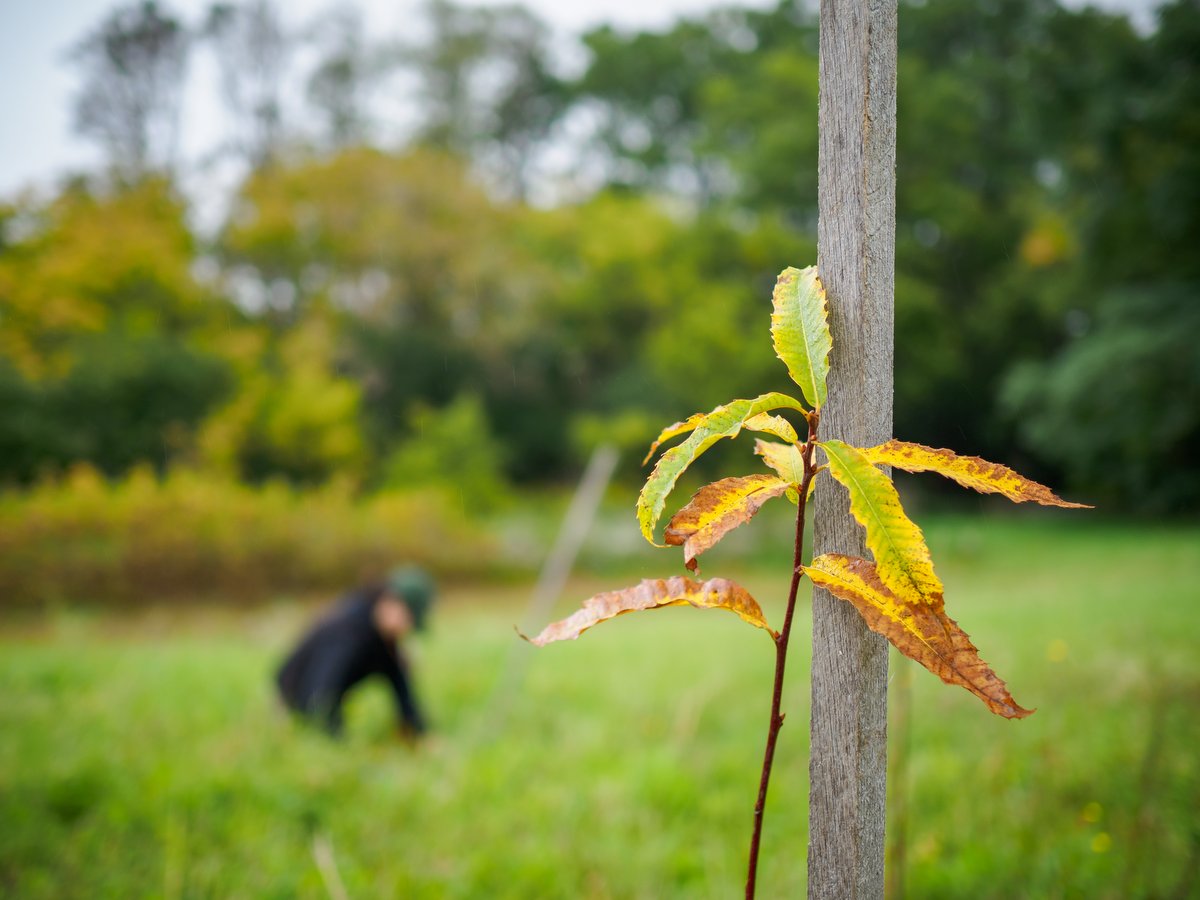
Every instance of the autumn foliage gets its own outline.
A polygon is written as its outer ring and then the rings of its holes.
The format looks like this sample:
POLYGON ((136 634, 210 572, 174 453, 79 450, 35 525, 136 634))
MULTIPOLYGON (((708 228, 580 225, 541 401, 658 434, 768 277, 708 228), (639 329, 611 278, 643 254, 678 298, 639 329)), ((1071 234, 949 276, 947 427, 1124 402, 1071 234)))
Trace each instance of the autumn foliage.
POLYGON ((749 521, 769 501, 782 496, 798 506, 795 570, 783 629, 771 630, 757 604, 742 587, 721 578, 699 584, 681 576, 593 596, 573 616, 548 626, 531 641, 539 645, 576 637, 592 626, 626 612, 680 605, 727 609, 771 635, 777 651, 776 689, 752 849, 748 894, 752 894, 763 799, 780 725, 779 695, 799 576, 852 605, 870 628, 947 683, 962 687, 981 699, 992 712, 1009 719, 1026 717, 1033 711, 1020 706, 965 633, 945 611, 944 589, 921 530, 907 515, 885 469, 890 466, 912 472, 934 472, 976 491, 1049 506, 1079 507, 1003 465, 895 439, 866 449, 819 437, 821 407, 826 400, 830 353, 835 351, 829 329, 825 291, 814 267, 784 269, 774 288, 771 332, 774 348, 805 400, 774 392, 730 402, 666 427, 652 443, 647 462, 667 440, 688 436, 662 454, 638 496, 637 517, 643 536, 658 547, 654 536, 669 496, 683 472, 716 442, 748 431, 767 436, 756 439, 755 452, 769 471, 723 479, 701 488, 665 525, 664 545, 682 547, 685 567, 696 573, 698 558, 731 531, 749 521), (851 514, 863 529, 872 560, 827 553, 804 564, 800 558, 805 510, 817 477, 828 477, 848 491, 851 514), (808 435, 802 440, 785 412, 803 417, 808 435))

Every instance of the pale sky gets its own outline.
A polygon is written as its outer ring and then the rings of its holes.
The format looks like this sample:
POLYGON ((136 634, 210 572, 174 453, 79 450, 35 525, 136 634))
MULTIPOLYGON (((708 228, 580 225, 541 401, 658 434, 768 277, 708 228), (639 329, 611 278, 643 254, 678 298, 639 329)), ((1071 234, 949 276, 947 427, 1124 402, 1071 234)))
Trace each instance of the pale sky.
MULTIPOLYGON (((0 196, 7 196, 28 185, 48 186, 57 175, 72 168, 92 167, 100 157, 90 144, 72 135, 70 104, 78 82, 66 58, 70 48, 117 4, 114 0, 0 0, 0 196)), ((681 14, 698 12, 716 5, 718 0, 531 0, 525 3, 565 37, 605 22, 632 27, 664 26, 681 14)), ((193 60, 181 139, 185 158, 209 147, 221 132, 221 119, 216 97, 215 77, 203 57, 193 60)), ((372 37, 402 34, 403 23, 418 7, 416 0, 364 0, 342 4, 330 0, 289 0, 278 4, 290 27, 301 27, 322 12, 345 4, 361 8, 372 37)), ((192 25, 201 19, 211 0, 159 0, 192 25)), ((503 0, 474 0, 468 5, 495 5, 503 0)), ((771 0, 756 0, 746 6, 769 6, 771 0)))
MULTIPOLYGON (((71 100, 78 83, 66 59, 69 49, 116 4, 113 0, 0 0, 0 196, 8 196, 25 187, 49 187, 57 176, 71 169, 94 167, 99 157, 89 144, 73 135, 71 127, 71 100)), ((552 25, 563 39, 605 22, 629 28, 662 27, 682 14, 699 12, 723 3, 718 0, 527 0, 526 4, 552 25)), ((192 64, 181 141, 184 159, 192 159, 212 146, 222 132, 222 120, 211 63, 200 55, 192 64)), ((417 0, 362 0, 347 4, 361 9, 372 37, 399 35, 417 7, 417 0)), ((300 27, 337 4, 328 0, 289 0, 279 3, 290 27, 300 27)), ((192 24, 199 21, 211 0, 160 0, 192 24)), ((1146 20, 1153 0, 1104 0, 1103 6, 1136 10, 1146 20)), ((773 5, 772 0, 747 0, 746 6, 765 7, 773 5)), ((472 0, 475 5, 493 4, 504 0, 472 0)))

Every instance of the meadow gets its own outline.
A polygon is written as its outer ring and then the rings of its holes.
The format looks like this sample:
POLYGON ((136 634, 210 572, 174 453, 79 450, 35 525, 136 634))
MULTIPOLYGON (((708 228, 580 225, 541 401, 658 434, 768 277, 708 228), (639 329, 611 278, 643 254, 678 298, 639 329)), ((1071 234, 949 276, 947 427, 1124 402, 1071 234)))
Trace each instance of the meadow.
MULTIPOLYGON (((348 709, 348 738, 336 743, 289 720, 276 706, 269 681, 275 664, 312 612, 312 604, 280 600, 247 607, 159 606, 120 614, 77 605, 5 617, 0 635, 0 895, 22 897, 360 897, 501 898, 721 898, 739 895, 768 708, 772 655, 766 637, 724 613, 674 609, 622 618, 569 643, 535 651, 516 639, 512 625, 524 620, 527 586, 459 585, 446 591, 433 631, 414 648, 419 687, 436 729, 426 744, 410 750, 396 738, 385 688, 363 689, 348 709)), ((895 897, 1057 898, 1195 897, 1200 889, 1200 527, 1107 523, 1041 514, 1000 518, 932 517, 925 529, 947 588, 948 607, 1033 717, 1009 722, 991 715, 979 701, 893 654, 888 888, 895 897)), ((786 692, 786 716, 767 814, 760 885, 762 897, 803 896, 806 846, 808 606, 805 598, 786 692)), ((614 561, 593 553, 555 611, 564 614, 591 591, 675 571, 675 557, 641 555, 614 561)), ((773 551, 747 557, 717 550, 704 570, 742 579, 777 623, 787 574, 773 551)))

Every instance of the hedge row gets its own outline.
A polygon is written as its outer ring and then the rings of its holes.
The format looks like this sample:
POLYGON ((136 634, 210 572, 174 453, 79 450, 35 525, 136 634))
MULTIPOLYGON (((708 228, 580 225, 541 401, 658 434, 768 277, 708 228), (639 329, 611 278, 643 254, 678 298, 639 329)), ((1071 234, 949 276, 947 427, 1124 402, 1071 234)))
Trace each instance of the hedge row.
POLYGON ((209 600, 225 598, 240 602, 335 589, 378 575, 400 561, 421 564, 442 579, 467 579, 496 573, 500 558, 496 545, 468 509, 432 490, 360 497, 343 485, 301 490, 279 483, 251 487, 179 469, 161 479, 148 470, 137 470, 119 481, 107 481, 91 468, 78 467, 62 480, 42 483, 29 490, 0 494, 0 607, 28 607, 62 602, 118 604, 170 600, 209 600))

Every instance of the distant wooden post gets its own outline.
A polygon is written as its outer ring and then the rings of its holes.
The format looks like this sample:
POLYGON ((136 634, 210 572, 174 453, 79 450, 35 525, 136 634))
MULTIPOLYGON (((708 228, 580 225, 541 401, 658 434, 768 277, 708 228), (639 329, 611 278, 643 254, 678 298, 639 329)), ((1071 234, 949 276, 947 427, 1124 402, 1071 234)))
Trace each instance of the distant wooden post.
MULTIPOLYGON (((822 410, 819 435, 867 447, 892 437, 897 0, 822 0, 820 15, 819 172, 818 267, 827 294, 834 345, 827 403, 822 410)), ((884 879, 888 643, 868 630, 852 606, 819 589, 813 597, 813 638, 808 897, 824 900, 883 897, 884 879)), ((839 552, 867 557, 861 530, 851 518, 845 493, 827 477, 820 484, 815 499, 814 553, 839 552)))

